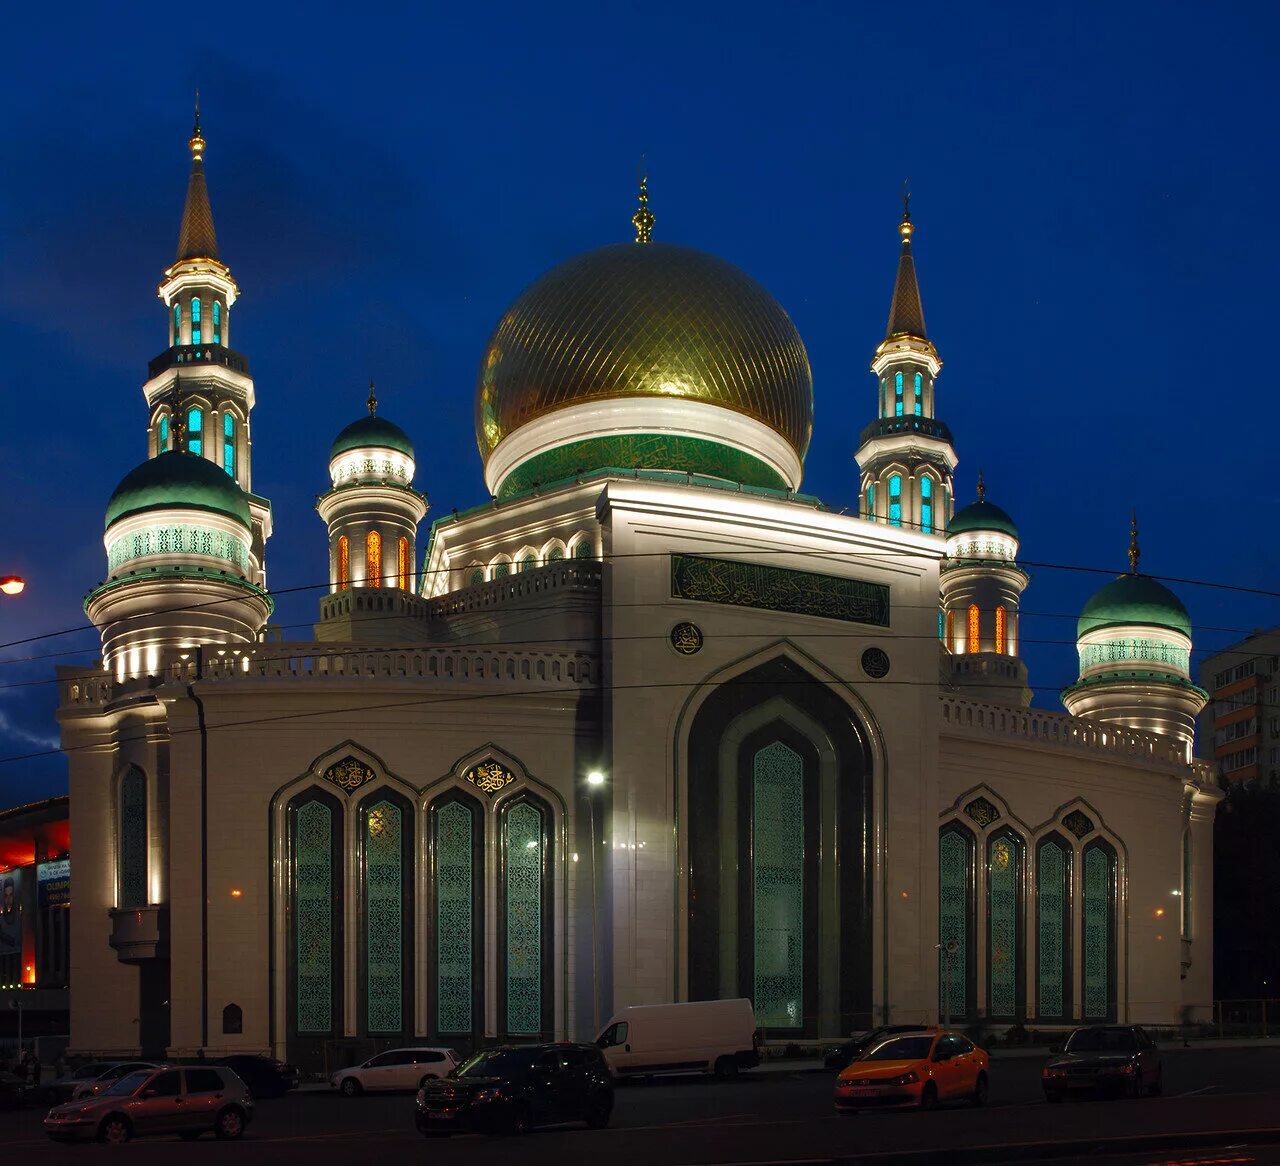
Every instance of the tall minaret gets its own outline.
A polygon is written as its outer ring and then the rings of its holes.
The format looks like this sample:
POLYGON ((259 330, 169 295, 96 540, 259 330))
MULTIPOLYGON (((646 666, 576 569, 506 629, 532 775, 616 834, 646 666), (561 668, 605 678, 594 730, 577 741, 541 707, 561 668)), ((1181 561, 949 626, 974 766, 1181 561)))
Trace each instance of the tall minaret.
POLYGON ((911 248, 914 227, 909 208, 909 195, 904 192, 902 217, 899 227, 901 251, 885 339, 877 349, 870 367, 878 382, 879 418, 862 431, 856 458, 861 470, 860 508, 863 518, 933 534, 945 533, 953 505, 953 473, 958 462, 948 427, 935 417, 934 385, 942 363, 926 333, 923 309, 911 248))
POLYGON ((265 587, 264 545, 271 532, 271 503, 251 492, 250 415, 256 399, 247 359, 230 348, 230 313, 240 291, 219 253, 204 171, 205 140, 202 133, 198 94, 193 131, 188 144, 192 161, 175 262, 166 271, 157 291, 168 312, 169 347, 150 362, 143 390, 149 411, 148 454, 153 457, 173 447, 176 410, 181 410, 187 450, 204 457, 223 469, 248 496, 252 519, 251 580, 265 587))

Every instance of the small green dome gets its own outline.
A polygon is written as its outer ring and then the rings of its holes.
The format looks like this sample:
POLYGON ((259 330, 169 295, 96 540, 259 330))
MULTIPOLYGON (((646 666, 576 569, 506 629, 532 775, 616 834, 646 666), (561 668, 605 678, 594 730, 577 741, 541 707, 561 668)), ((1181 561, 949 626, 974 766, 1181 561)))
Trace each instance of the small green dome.
POLYGON ((984 500, 978 500, 958 510, 948 525, 946 532, 948 536, 964 533, 982 531, 995 531, 1005 533, 1017 539, 1018 531, 1011 517, 1002 508, 984 500))
POLYGON ((247 497, 230 475, 207 458, 184 451, 167 451, 142 463, 125 476, 112 494, 107 507, 105 522, 107 527, 127 516, 145 511, 171 508, 203 510, 224 515, 251 529, 251 518, 247 497))
POLYGON ((1078 621, 1077 638, 1092 630, 1119 625, 1146 625, 1171 629, 1191 638, 1191 620, 1186 608, 1173 592, 1152 578, 1136 573, 1122 575, 1099 590, 1087 602, 1078 621))
POLYGON ((391 449, 402 453, 411 458, 415 457, 413 447, 408 435, 397 426, 384 418, 376 415, 370 415, 361 418, 349 425, 339 433, 331 448, 330 460, 352 449, 369 447, 391 449))

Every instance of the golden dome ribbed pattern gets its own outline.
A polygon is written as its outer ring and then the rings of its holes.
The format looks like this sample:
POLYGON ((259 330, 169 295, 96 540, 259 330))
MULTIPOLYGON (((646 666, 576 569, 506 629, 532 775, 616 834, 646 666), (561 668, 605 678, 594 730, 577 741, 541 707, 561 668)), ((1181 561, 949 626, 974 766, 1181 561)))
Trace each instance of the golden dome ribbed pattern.
POLYGON ((626 244, 604 247, 559 264, 529 287, 503 316, 489 342, 479 374, 476 407, 477 440, 484 458, 512 431, 555 410, 590 401, 632 397, 682 397, 730 408, 763 422, 784 437, 802 458, 810 441, 813 411, 811 370, 803 343, 787 313, 758 283, 728 262, 692 249, 662 243, 626 244))

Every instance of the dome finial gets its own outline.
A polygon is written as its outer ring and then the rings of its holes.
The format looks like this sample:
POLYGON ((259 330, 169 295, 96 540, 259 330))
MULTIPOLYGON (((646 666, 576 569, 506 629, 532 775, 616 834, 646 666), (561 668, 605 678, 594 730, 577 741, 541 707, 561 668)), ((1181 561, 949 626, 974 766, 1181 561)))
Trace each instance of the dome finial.
POLYGON ((636 229, 635 242, 639 244, 649 244, 652 240, 652 230, 655 220, 654 216, 648 207, 647 170, 644 156, 642 154, 637 173, 639 190, 638 197, 639 206, 631 221, 636 229))
POLYGON ((983 475, 981 470, 979 470, 977 481, 977 500, 982 503, 985 499, 985 484, 983 475))
POLYGON ((1128 553, 1130 568, 1130 574, 1137 574, 1140 554, 1140 549, 1138 539, 1138 528, 1135 509, 1132 516, 1131 525, 1131 535, 1128 553))
POLYGON ((376 411, 378 403, 375 392, 374 383, 370 378, 369 387, 369 395, 367 401, 368 410, 371 416, 376 415, 376 411))
POLYGON ((910 238, 914 230, 909 205, 911 196, 908 179, 904 177, 902 185, 902 194, 903 214, 898 229, 905 245, 909 245, 910 238))
POLYGON ((194 123, 191 137, 189 141, 189 147, 195 161, 202 161, 202 156, 206 143, 201 130, 199 89, 196 89, 195 94, 194 123))

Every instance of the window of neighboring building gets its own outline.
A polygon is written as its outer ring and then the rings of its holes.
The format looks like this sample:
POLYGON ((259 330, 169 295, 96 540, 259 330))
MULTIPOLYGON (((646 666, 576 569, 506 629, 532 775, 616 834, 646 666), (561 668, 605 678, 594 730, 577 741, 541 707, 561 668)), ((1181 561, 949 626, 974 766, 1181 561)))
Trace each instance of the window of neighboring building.
POLYGON ((338 538, 337 553, 337 586, 341 589, 349 587, 349 536, 343 535, 338 538))
POLYGON ((903 375, 900 371, 895 374, 895 390, 894 417, 900 417, 904 415, 903 379, 903 375))
POLYGON ((380 533, 376 530, 370 530, 366 537, 366 553, 365 560, 366 586, 373 588, 381 587, 382 581, 382 542, 380 533))
POLYGON ((996 608, 995 617, 995 651, 999 654, 1005 654, 1007 643, 1007 615, 1006 608, 1002 605, 996 608))
POLYGON ((192 407, 188 410, 187 425, 187 448, 189 452, 198 455, 203 455, 203 410, 199 407, 192 407))
POLYGON ((192 345, 200 345, 202 341, 201 320, 201 302, 199 298, 193 298, 191 302, 192 345))
POLYGON ((213 344, 221 344, 221 307, 220 302, 214 301, 212 307, 212 320, 213 344))
POLYGON ((933 491, 933 479, 927 474, 921 477, 921 523, 922 533, 933 534, 933 516, 934 512, 933 491))
POLYGON ((901 502, 902 486, 902 476, 896 473, 889 476, 889 508, 888 517, 889 525, 893 527, 902 527, 902 506, 901 502))
POLYGON ((236 473, 236 424, 235 417, 229 412, 223 412, 223 466, 226 473, 234 479, 236 473))
POLYGON ((922 401, 923 397, 922 382, 922 375, 919 371, 914 374, 913 388, 914 390, 914 415, 918 416, 922 416, 922 401))
POLYGON ((967 615, 966 653, 973 654, 980 652, 980 633, 979 610, 977 605, 972 604, 968 606, 967 615))

